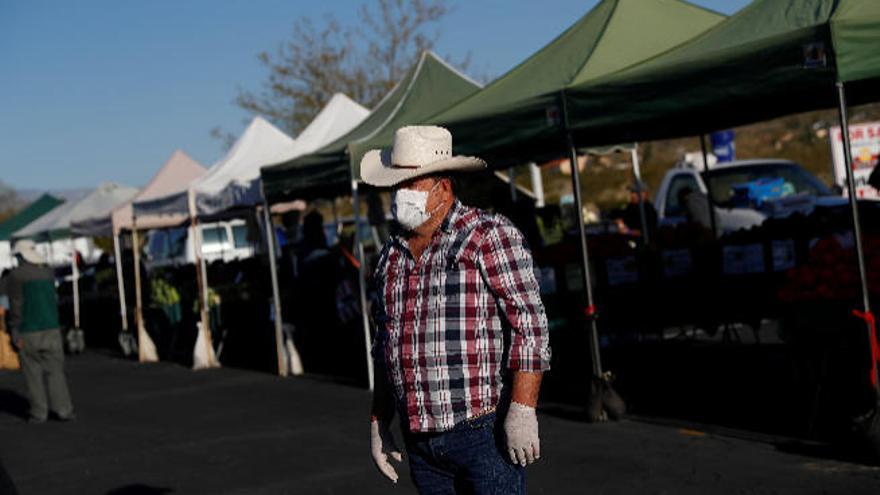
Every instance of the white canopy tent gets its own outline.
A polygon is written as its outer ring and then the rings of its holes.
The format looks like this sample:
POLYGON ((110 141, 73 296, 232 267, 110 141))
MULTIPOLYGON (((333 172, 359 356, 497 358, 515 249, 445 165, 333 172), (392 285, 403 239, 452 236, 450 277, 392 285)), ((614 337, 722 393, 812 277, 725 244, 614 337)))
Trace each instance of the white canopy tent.
POLYGON ((192 182, 189 187, 172 193, 150 198, 143 198, 133 202, 134 214, 138 217, 149 215, 174 214, 190 214, 194 216, 204 216, 216 214, 235 207, 250 207, 262 203, 259 184, 259 167, 275 156, 293 145, 295 141, 260 116, 253 119, 248 127, 224 157, 217 162, 200 178, 192 182), (194 203, 195 208, 191 210, 190 203, 194 203))
POLYGON ((357 103, 344 94, 336 92, 312 121, 298 136, 291 145, 263 165, 288 161, 313 152, 341 137, 356 126, 371 112, 357 103))
MULTIPOLYGON (((237 208, 252 208, 264 205, 260 177, 260 168, 265 165, 313 151, 346 133, 363 119, 368 111, 345 96, 336 94, 297 139, 292 139, 260 116, 255 117, 227 154, 212 166, 204 176, 191 183, 185 190, 161 196, 133 201, 134 216, 188 213, 195 227, 199 218, 215 215, 237 208)), ((194 227, 194 243, 197 261, 196 266, 199 279, 202 329, 199 334, 196 352, 203 343, 207 350, 206 367, 216 365, 209 337, 207 276, 201 253, 201 237, 199 229, 194 227)), ((283 360, 280 305, 275 268, 275 239, 268 211, 264 211, 267 233, 273 289, 276 326, 276 340, 279 358, 279 372, 284 375, 288 367, 281 365, 283 360)))

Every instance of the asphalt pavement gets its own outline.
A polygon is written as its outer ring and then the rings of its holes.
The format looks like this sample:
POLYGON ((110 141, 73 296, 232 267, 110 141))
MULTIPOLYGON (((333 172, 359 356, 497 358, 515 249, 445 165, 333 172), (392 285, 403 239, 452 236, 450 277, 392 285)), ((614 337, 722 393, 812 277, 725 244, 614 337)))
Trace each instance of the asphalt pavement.
MULTIPOLYGON (((398 486, 386 482, 374 469, 368 451, 368 391, 316 376, 283 379, 267 374, 226 368, 197 372, 169 363, 142 365, 97 352, 68 358, 67 367, 78 418, 74 423, 25 424, 26 404, 22 377, 13 372, 0 372, 0 460, 21 494, 353 494, 415 494, 405 466, 398 486)), ((647 418, 597 425, 584 424, 573 409, 545 404, 540 413, 542 460, 528 469, 529 494, 875 494, 880 492, 880 469, 818 455, 805 455, 780 446, 779 439, 679 424, 660 424, 647 418)), ((825 453, 822 449, 793 449, 800 452, 825 453)))

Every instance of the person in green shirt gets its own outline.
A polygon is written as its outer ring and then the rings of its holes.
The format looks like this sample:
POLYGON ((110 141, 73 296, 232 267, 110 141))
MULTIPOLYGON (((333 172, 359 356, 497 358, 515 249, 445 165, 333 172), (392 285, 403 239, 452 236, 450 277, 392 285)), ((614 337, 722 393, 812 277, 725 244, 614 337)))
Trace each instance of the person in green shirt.
POLYGON ((67 421, 74 419, 73 407, 64 370, 64 352, 58 312, 53 270, 47 266, 45 258, 36 251, 34 242, 29 240, 18 240, 13 250, 19 265, 9 273, 4 283, 10 305, 9 328, 13 343, 19 353, 30 405, 29 422, 40 423, 47 421, 50 406, 60 420, 67 421))

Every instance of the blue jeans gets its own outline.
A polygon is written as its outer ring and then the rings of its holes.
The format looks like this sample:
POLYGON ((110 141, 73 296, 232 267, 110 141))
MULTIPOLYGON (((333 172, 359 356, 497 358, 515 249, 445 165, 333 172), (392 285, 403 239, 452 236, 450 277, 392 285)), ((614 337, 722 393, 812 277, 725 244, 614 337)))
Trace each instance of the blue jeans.
POLYGON ((515 465, 502 453, 506 450, 500 445, 504 440, 503 433, 499 430, 500 424, 496 424, 496 414, 493 413, 459 423, 450 430, 442 433, 414 434, 405 435, 406 445, 412 479, 421 495, 451 495, 462 494, 485 495, 525 495, 525 471, 521 466, 515 465))

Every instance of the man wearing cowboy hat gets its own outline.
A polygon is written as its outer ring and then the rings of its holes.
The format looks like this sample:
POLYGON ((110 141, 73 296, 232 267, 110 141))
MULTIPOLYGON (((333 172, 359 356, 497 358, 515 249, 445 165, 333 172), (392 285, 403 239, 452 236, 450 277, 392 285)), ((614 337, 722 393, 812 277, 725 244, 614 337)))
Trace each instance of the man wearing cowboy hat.
POLYGON ((19 351, 22 371, 24 375, 30 403, 30 422, 41 423, 47 421, 50 405, 60 421, 73 420, 73 409, 63 368, 64 362, 63 341, 61 336, 53 270, 46 265, 46 260, 37 252, 34 242, 29 240, 18 240, 13 249, 19 265, 8 274, 6 284, 10 305, 9 326, 14 345, 19 351))
POLYGON ((389 426, 396 412, 400 413, 412 479, 422 494, 520 494, 525 492, 524 467, 540 457, 536 407, 543 371, 549 369, 550 354, 547 321, 534 273, 532 258, 521 233, 506 218, 463 205, 456 198, 449 174, 485 169, 485 162, 475 157, 452 156, 452 136, 445 128, 414 125, 396 130, 392 150, 368 152, 361 161, 362 180, 372 186, 393 188, 392 212, 400 229, 385 244, 374 274, 377 298, 373 313, 377 328, 373 352, 378 377, 372 405, 371 450, 374 462, 384 475, 396 483, 399 477, 389 460, 402 461, 389 426))

